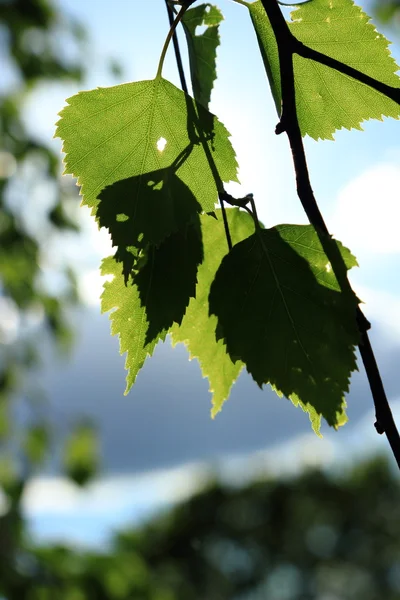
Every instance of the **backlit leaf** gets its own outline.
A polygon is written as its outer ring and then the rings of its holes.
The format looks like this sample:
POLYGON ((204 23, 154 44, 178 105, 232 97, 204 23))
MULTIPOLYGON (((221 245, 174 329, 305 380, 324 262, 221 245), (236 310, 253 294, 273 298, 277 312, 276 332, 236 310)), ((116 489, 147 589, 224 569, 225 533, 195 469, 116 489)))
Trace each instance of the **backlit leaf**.
POLYGON ((142 307, 146 309, 146 317, 148 321, 148 328, 146 336, 146 343, 158 338, 163 331, 167 330, 175 323, 180 324, 187 308, 190 298, 194 298, 196 291, 198 265, 203 261, 203 248, 199 223, 188 225, 180 231, 173 233, 158 246, 151 246, 145 256, 145 263, 134 277, 133 280, 138 289, 142 307))
POLYGON ((132 271, 142 251, 147 252, 149 245, 155 246, 162 244, 168 234, 176 233, 185 229, 189 222, 198 223, 198 213, 201 209, 190 189, 175 175, 172 169, 163 169, 134 178, 130 178, 116 183, 101 192, 97 209, 97 215, 100 226, 106 227, 111 231, 113 243, 117 248, 115 258, 123 264, 123 272, 126 280, 132 275, 132 271), (143 190, 141 197, 143 201, 136 203, 132 200, 131 190, 140 184, 143 190))
POLYGON ((194 97, 200 103, 207 108, 209 103, 214 82, 217 76, 216 69, 216 49, 220 43, 219 30, 219 23, 223 20, 223 16, 221 12, 217 7, 210 4, 202 4, 188 10, 183 17, 182 22, 187 40, 189 56, 191 78, 194 97), (207 26, 203 33, 197 33, 197 27, 207 26))
MULTIPOLYGON (((296 8, 291 14, 292 21, 289 25, 291 31, 301 42, 315 50, 336 59, 389 85, 400 87, 400 79, 396 73, 399 68, 389 52, 389 43, 383 35, 378 33, 366 14, 350 0, 313 0, 296 8)), ((315 61, 303 58, 294 54, 294 66, 297 112, 302 135, 308 135, 315 139, 332 139, 335 131, 342 128, 362 130, 361 123, 369 118, 382 120, 383 116, 399 119, 400 109, 397 103, 382 94, 350 77, 315 61)), ((269 20, 265 13, 262 3, 258 1, 249 5, 249 10, 257 36, 277 108, 280 114, 281 98, 279 64, 277 46, 269 20)))
MULTIPOLYGON (((218 317, 218 335, 224 340, 232 360, 241 360, 260 387, 267 382, 280 394, 292 399, 296 405, 300 402, 303 408, 311 413, 314 428, 318 426, 315 415, 322 415, 331 426, 338 427, 343 421, 344 394, 348 389, 350 374, 356 367, 354 348, 358 342, 358 331, 356 321, 357 298, 342 293, 313 226, 282 225, 255 234, 236 245, 223 260, 212 285, 209 298, 210 313, 218 317)), ((347 269, 357 263, 348 250, 337 242, 347 269)))
POLYGON ((131 246, 136 246, 136 241, 158 243, 181 225, 183 219, 194 212, 212 211, 217 200, 217 193, 221 181, 236 180, 237 164, 227 131, 214 115, 166 80, 158 76, 155 80, 132 83, 80 93, 68 99, 68 105, 61 111, 56 133, 62 140, 65 154, 65 172, 77 176, 84 202, 96 213, 100 200, 112 206, 100 210, 99 218, 101 225, 108 228, 115 244, 120 223, 126 222, 131 231, 131 246), (170 184, 177 180, 195 200, 187 205, 185 214, 180 214, 185 198, 179 198, 170 184), (158 216, 158 210, 162 205, 162 211, 158 216))
MULTIPOLYGON (((165 340, 166 331, 161 332, 155 337, 147 342, 149 325, 145 307, 142 303, 138 287, 130 281, 126 284, 118 264, 113 256, 103 260, 100 274, 113 277, 111 281, 106 281, 101 299, 101 308, 103 313, 112 310, 110 315, 112 335, 118 335, 120 342, 120 354, 127 353, 125 367, 128 372, 126 380, 126 389, 124 393, 128 393, 145 361, 147 356, 151 356, 159 339, 165 340)), ((152 291, 152 282, 150 278, 146 292, 142 287, 142 294, 150 295, 152 291)))
MULTIPOLYGON (((221 210, 216 210, 217 219, 207 215, 201 215, 201 223, 204 254, 204 260, 198 271, 198 280, 195 298, 192 298, 180 327, 174 326, 171 331, 173 343, 184 342, 189 352, 191 358, 198 358, 203 376, 208 378, 210 383, 210 390, 213 394, 213 404, 212 413, 213 417, 220 410, 241 370, 242 366, 240 362, 233 363, 226 351, 226 347, 222 340, 216 340, 215 332, 217 323, 216 317, 209 314, 208 296, 210 287, 223 257, 227 254, 228 248, 222 219, 221 210)), ((236 208, 226 210, 233 243, 237 243, 249 236, 254 230, 253 221, 249 214, 236 208)))

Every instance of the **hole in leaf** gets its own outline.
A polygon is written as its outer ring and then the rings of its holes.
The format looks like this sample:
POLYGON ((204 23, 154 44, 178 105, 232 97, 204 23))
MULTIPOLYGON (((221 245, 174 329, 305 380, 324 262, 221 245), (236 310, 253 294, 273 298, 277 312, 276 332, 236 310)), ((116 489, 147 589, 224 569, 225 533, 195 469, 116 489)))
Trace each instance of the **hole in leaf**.
POLYGON ((195 36, 199 36, 203 35, 203 34, 208 28, 208 26, 206 25, 198 25, 195 30, 195 36))
POLYGON ((121 213, 116 215, 116 221, 119 222, 124 222, 128 220, 130 220, 129 219, 128 215, 124 214, 125 213, 121 213))
POLYGON ((164 137, 160 137, 158 140, 156 145, 159 152, 163 152, 167 143, 167 141, 164 137))

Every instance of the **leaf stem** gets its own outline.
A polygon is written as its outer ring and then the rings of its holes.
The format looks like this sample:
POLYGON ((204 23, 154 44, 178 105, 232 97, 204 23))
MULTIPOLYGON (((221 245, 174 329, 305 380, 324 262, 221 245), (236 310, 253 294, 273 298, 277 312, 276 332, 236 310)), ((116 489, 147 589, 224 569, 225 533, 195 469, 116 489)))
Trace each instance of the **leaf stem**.
POLYGON ((234 2, 242 5, 247 7, 247 8, 249 7, 251 3, 247 2, 244 0, 231 0, 234 2))
POLYGON ((156 80, 162 76, 162 71, 166 54, 171 40, 175 32, 177 26, 182 19, 187 9, 185 6, 182 6, 179 12, 173 22, 168 33, 161 53, 157 71, 156 76, 156 80))
MULTIPOLYGON (((197 126, 200 139, 216 184, 219 195, 219 200, 223 219, 225 234, 229 252, 233 246, 223 197, 221 195, 226 194, 224 187, 216 166, 205 139, 198 119, 197 126)), ((170 30, 165 45, 165 51, 160 60, 161 68, 162 68, 161 60, 164 60, 165 54, 172 35, 176 61, 182 89, 188 96, 188 89, 186 81, 178 39, 176 33, 176 26, 183 17, 182 8, 175 20, 172 9, 167 0, 165 0, 170 24, 170 30)))
MULTIPOLYGON (((173 31, 173 37, 172 35, 173 42, 176 61, 180 80, 182 90, 188 95, 188 89, 185 76, 182 60, 176 29, 176 26, 173 31)), ((172 29, 174 25, 174 13, 168 1, 169 0, 165 0, 169 20, 170 28, 172 29)))
MULTIPOLYGON (((286 131, 291 149, 295 172, 298 196, 310 222, 315 228, 343 293, 353 294, 347 278, 347 270, 336 244, 331 244, 331 237, 318 206, 311 186, 305 152, 297 116, 293 55, 303 48, 301 56, 315 60, 319 60, 320 56, 312 58, 308 48, 299 42, 292 34, 276 0, 261 0, 274 32, 278 48, 282 96, 282 108, 281 119, 276 128, 276 134, 286 131)), ((370 326, 358 305, 355 317, 356 317, 360 335, 359 347, 375 405, 376 419, 375 427, 379 433, 385 433, 397 463, 400 469, 400 437, 393 418, 367 331, 370 326)), ((342 67, 347 67, 341 64, 334 66, 326 62, 325 64, 343 72, 342 67)), ((357 73, 357 79, 363 83, 370 85, 367 81, 359 78, 357 73)), ((345 74, 350 74, 348 70, 345 74)))

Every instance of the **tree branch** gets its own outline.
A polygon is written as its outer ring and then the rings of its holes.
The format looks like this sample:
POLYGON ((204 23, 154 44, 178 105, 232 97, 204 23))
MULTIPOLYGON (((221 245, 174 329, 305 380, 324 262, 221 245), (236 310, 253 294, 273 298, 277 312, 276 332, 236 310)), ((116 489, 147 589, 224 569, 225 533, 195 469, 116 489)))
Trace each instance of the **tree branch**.
POLYGON ((307 46, 301 42, 293 35, 293 51, 304 58, 307 58, 332 68, 372 88, 388 97, 398 104, 400 104, 400 88, 388 85, 352 67, 307 46))
MULTIPOLYGON (((261 0, 272 27, 277 42, 279 58, 282 96, 282 109, 281 120, 276 129, 276 134, 286 131, 291 149, 295 172, 298 196, 310 222, 315 228, 343 293, 353 293, 347 278, 347 270, 337 245, 330 243, 331 237, 318 206, 311 186, 304 148, 297 116, 295 93, 295 84, 293 62, 293 54, 302 52, 302 56, 321 62, 320 58, 325 56, 317 52, 318 58, 306 55, 310 50, 296 39, 290 31, 276 0, 261 0)), ((370 325, 358 306, 356 317, 360 333, 360 340, 359 347, 375 405, 376 419, 375 427, 379 433, 385 433, 400 469, 400 437, 395 424, 393 418, 367 332, 370 325)), ((327 63, 331 60, 327 56, 328 62, 322 63, 344 72, 342 63, 335 61, 335 65, 327 63)), ((363 83, 371 84, 361 80, 358 76, 356 78, 363 83)))

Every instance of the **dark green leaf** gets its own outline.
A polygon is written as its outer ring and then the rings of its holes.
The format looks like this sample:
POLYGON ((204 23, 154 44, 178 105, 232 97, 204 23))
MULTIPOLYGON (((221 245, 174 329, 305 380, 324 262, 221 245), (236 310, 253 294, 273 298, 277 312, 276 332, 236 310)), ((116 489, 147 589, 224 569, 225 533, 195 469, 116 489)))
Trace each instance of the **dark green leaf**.
POLYGON ((120 181, 108 187, 100 194, 97 215, 100 226, 104 226, 110 231, 113 245, 117 247, 116 260, 123 263, 123 272, 126 280, 129 278, 141 251, 146 250, 149 244, 154 246, 162 243, 167 234, 184 230, 190 221, 198 222, 198 213, 201 209, 189 187, 178 178, 173 170, 168 168, 120 181))
MULTIPOLYGON (((350 374, 356 367, 354 348, 358 341, 358 330, 355 318, 357 299, 341 292, 339 286, 313 227, 309 226, 282 225, 275 228, 263 230, 241 242, 223 259, 210 290, 210 312, 218 317, 218 337, 223 337, 232 360, 242 360, 259 386, 269 382, 274 389, 310 411, 316 429, 315 413, 324 417, 330 425, 337 427, 343 422, 344 394, 348 389, 350 374)), ((357 263, 349 251, 336 242, 348 269, 357 263)))
POLYGON ((220 10, 216 7, 210 4, 202 4, 188 10, 183 17, 182 22, 187 40, 189 55, 191 77, 193 92, 195 99, 207 108, 210 101, 211 93, 216 77, 216 50, 220 42, 219 31, 219 23, 223 20, 223 16, 220 10), (203 26, 208 26, 201 34, 196 34, 196 28, 203 26))
POLYGON ((168 330, 174 323, 180 324, 187 308, 190 298, 194 298, 196 287, 198 265, 203 261, 203 249, 199 224, 188 225, 179 231, 172 234, 158 246, 150 246, 144 257, 145 263, 134 277, 134 282, 137 286, 142 306, 146 311, 148 326, 145 343, 149 343, 158 337, 164 330, 168 330))

